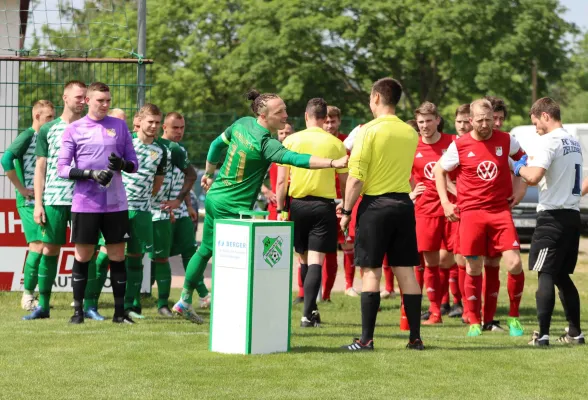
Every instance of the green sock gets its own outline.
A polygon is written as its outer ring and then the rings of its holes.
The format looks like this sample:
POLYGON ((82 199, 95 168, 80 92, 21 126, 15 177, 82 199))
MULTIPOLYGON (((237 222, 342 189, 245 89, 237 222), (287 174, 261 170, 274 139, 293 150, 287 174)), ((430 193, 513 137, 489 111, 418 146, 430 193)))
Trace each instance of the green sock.
POLYGON ((171 287, 171 277, 172 277, 170 264, 169 261, 163 262, 155 262, 155 260, 152 264, 155 268, 155 278, 157 283, 158 289, 158 298, 157 307, 160 308, 168 305, 168 301, 170 293, 171 287))
POLYGON ((201 255, 200 250, 194 254, 191 259, 187 266, 185 279, 182 293, 181 297, 182 301, 188 304, 192 304, 192 298, 194 289, 198 286, 198 281, 203 279, 203 275, 207 265, 208 260, 210 259, 210 255, 207 254, 201 255))
MULTIPOLYGON (((200 297, 202 298, 207 296, 209 292, 204 282, 204 276, 202 275, 201 279, 200 279, 196 282, 195 289, 200 297)), ((194 252, 188 256, 187 254, 183 254, 182 257, 182 261, 185 271, 187 271, 187 268, 190 261, 194 253, 194 252)))
POLYGON ((84 297, 84 311, 87 311, 92 308, 96 308, 97 304, 96 298, 97 286, 98 285, 97 276, 96 256, 93 256, 89 263, 87 283, 85 292, 84 297))
POLYGON ((141 288, 139 285, 139 289, 136 292, 133 302, 133 308, 137 308, 141 309, 141 288))
POLYGON ((96 259, 97 291, 95 294, 95 298, 96 306, 98 305, 99 298, 104 287, 107 277, 108 272, 108 268, 110 261, 107 254, 100 251, 96 259))
POLYGON ((39 266, 42 255, 39 253, 29 251, 26 259, 24 271, 24 292, 29 295, 33 295, 38 282, 38 276, 39 266))
POLYGON ((125 310, 132 308, 134 304, 135 297, 140 288, 143 276, 142 256, 140 257, 126 257, 127 275, 127 280, 125 296, 124 302, 124 306, 125 310))
POLYGON ((40 260, 38 277, 39 291, 39 305, 43 311, 49 311, 51 293, 57 272, 57 266, 58 256, 49 256, 43 255, 40 260))

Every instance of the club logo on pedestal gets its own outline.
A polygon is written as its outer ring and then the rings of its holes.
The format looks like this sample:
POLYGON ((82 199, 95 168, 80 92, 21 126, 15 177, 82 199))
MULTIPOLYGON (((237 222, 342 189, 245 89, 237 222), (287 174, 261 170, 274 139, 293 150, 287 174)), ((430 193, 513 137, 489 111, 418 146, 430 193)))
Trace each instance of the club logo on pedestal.
POLYGON ((283 239, 280 237, 273 238, 266 236, 263 240, 264 247, 263 254, 263 258, 266 263, 272 268, 281 260, 283 254, 282 249, 283 239))

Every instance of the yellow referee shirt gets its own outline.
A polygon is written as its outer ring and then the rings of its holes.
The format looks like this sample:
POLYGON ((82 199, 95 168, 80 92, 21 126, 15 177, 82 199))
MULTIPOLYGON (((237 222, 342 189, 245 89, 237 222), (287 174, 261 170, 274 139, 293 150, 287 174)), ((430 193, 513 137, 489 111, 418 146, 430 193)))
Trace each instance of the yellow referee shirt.
MULTIPOLYGON (((347 168, 338 169, 336 170, 331 168, 312 170, 294 167, 290 167, 291 175, 290 180, 289 195, 293 198, 302 198, 308 196, 313 196, 331 199, 336 199, 335 173, 344 173, 349 172, 347 168)), ((347 154, 343 142, 331 134, 318 127, 314 127, 301 131, 297 132, 287 137, 283 142, 283 146, 290 150, 300 153, 304 153, 324 158, 339 159, 347 154)))
POLYGON ((411 190, 409 182, 415 153, 418 142, 418 135, 414 129, 394 115, 385 115, 377 118, 361 127, 355 140, 348 164, 350 177, 351 176, 363 182, 362 194, 371 195, 379 195, 387 193, 409 193, 411 190))

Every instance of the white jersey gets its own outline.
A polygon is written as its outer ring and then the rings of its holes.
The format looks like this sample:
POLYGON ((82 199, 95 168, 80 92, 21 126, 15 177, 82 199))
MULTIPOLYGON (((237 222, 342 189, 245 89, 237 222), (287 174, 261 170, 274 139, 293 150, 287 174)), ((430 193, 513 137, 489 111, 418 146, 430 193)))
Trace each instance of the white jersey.
POLYGON ((347 137, 343 142, 344 145, 347 150, 350 151, 352 150, 355 139, 355 138, 363 125, 364 124, 360 124, 351 131, 347 137))
POLYGON ((581 197, 581 190, 583 159, 580 143, 561 127, 549 133, 540 136, 529 154, 527 165, 531 167, 540 167, 546 170, 545 175, 539 183, 539 203, 536 211, 564 209, 578 210, 581 197))

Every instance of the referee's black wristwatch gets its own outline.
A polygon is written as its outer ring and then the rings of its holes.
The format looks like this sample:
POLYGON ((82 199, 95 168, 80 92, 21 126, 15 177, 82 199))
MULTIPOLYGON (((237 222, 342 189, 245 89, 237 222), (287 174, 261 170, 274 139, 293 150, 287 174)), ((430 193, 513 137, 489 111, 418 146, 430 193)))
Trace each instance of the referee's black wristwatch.
POLYGON ((352 211, 349 211, 343 208, 341 211, 342 216, 343 215, 350 216, 352 215, 352 211))

